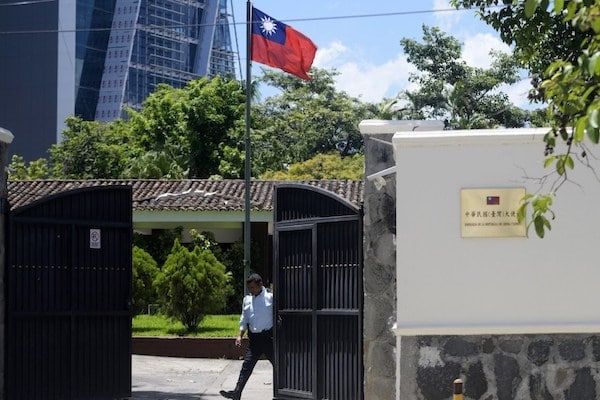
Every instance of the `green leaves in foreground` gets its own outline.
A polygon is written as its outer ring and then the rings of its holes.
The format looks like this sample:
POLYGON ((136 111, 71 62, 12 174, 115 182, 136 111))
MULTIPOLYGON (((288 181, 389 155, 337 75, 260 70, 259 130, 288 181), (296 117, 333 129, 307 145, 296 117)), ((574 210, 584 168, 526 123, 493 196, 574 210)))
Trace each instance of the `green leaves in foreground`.
POLYGON ((543 238, 546 230, 551 230, 551 225, 546 215, 550 215, 552 220, 556 216, 550 208, 553 202, 553 194, 546 194, 540 195, 526 194, 522 199, 522 203, 518 210, 517 216, 519 224, 526 220, 528 207, 531 206, 532 210, 531 219, 527 226, 527 231, 532 224, 533 224, 538 237, 543 238))

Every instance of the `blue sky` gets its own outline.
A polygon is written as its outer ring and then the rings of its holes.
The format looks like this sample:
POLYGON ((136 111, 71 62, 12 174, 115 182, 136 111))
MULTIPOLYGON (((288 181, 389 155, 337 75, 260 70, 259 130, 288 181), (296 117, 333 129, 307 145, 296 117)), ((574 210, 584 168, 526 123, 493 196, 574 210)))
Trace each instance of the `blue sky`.
MULTIPOLYGON (((500 41, 498 34, 475 16, 473 11, 467 10, 457 11, 452 9, 448 0, 427 0, 423 1, 391 0, 376 1, 354 0, 304 0, 300 2, 285 0, 254 0, 253 5, 273 18, 286 23, 310 37, 319 48, 313 66, 330 69, 335 68, 340 73, 336 83, 337 88, 365 101, 378 102, 385 98, 393 97, 400 91, 410 88, 407 75, 415 69, 408 63, 400 45, 400 39, 407 37, 422 41, 422 25, 437 26, 463 43, 463 57, 470 66, 487 67, 490 61, 489 51, 493 49, 508 52, 509 48, 500 41), (368 17, 357 16, 376 15, 368 17)), ((245 38, 246 0, 233 0, 233 11, 235 19, 243 73, 245 75, 245 38)), ((514 104, 523 107, 527 106, 526 94, 529 87, 529 79, 523 79, 520 83, 503 89, 510 97, 514 104)), ((253 75, 259 75, 261 64, 253 63, 253 75)))

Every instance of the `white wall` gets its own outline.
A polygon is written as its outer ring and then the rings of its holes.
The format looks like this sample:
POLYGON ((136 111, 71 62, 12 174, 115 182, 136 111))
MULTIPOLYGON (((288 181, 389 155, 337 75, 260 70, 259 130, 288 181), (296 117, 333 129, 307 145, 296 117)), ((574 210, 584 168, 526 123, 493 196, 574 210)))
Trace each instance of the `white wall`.
MULTIPOLYGON (((525 187, 530 194, 541 189, 538 179, 552 171, 543 168, 544 134, 549 130, 518 130, 407 132, 397 132, 393 139, 397 170, 397 287, 398 305, 397 334, 402 335, 427 334, 600 332, 600 255, 597 249, 600 243, 600 182, 589 168, 578 164, 570 176, 574 182, 565 184, 559 191, 553 208, 557 216, 545 239, 539 239, 531 228, 528 238, 461 238, 460 190, 464 188, 508 188, 525 187)), ((600 164, 595 164, 600 175, 600 164)))

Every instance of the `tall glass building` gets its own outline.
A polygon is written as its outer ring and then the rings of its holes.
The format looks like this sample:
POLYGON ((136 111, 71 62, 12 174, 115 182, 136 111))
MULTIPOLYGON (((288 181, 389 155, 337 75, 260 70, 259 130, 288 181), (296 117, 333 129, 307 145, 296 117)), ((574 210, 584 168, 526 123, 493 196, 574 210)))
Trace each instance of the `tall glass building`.
POLYGON ((139 109, 143 101, 163 82, 179 89, 191 80, 204 76, 235 75, 234 54, 231 41, 227 0, 59 0, 48 2, 15 2, 11 0, 0 0, 0 125, 12 131, 15 136, 10 153, 24 156, 26 160, 47 156, 46 150, 60 139, 66 117, 74 114, 89 120, 110 121, 123 116, 123 106, 139 109))

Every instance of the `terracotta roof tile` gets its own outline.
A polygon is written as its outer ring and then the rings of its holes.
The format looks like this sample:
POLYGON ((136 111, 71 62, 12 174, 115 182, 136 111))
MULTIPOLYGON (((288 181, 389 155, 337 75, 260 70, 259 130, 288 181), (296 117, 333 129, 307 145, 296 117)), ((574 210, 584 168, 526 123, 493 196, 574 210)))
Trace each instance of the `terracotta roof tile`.
MULTIPOLYGON (((8 181, 8 197, 11 208, 21 207, 46 196, 82 187, 118 185, 131 185, 133 193, 133 208, 137 211, 147 210, 152 211, 170 210, 175 211, 236 211, 243 210, 244 204, 244 180, 207 180, 201 179, 179 180, 122 180, 101 179, 97 180, 58 180, 8 181)), ((318 181, 296 181, 292 183, 302 183, 318 187, 332 192, 358 206, 362 203, 363 181, 333 180, 320 180, 318 181)), ((273 207, 273 188, 277 181, 253 180, 251 186, 251 208, 256 211, 271 211, 273 207)))

